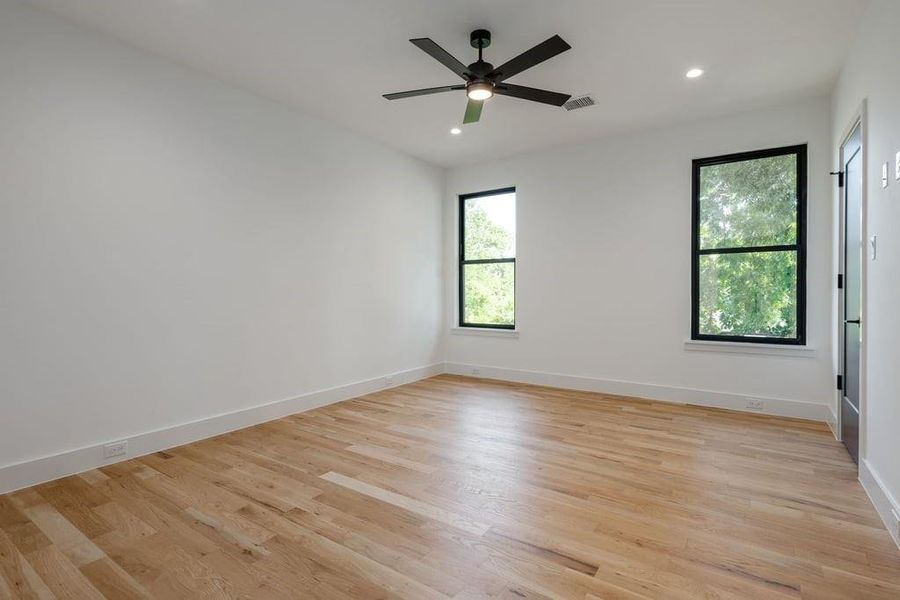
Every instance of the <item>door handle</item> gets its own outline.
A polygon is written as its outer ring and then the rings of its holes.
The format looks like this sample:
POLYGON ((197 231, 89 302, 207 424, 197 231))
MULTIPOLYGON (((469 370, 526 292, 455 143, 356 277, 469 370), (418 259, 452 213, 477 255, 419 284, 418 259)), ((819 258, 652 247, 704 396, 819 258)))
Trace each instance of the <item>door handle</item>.
POLYGON ((861 323, 860 319, 856 319, 854 320, 844 320, 844 323, 847 324, 857 324, 857 325, 861 324, 861 323))

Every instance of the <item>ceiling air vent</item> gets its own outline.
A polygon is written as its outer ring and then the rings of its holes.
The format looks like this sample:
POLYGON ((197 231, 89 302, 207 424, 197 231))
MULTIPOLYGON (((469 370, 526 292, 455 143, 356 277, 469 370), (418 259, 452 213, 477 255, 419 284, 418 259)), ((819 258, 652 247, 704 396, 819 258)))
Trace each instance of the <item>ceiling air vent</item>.
POLYGON ((594 99, 589 94, 577 97, 573 97, 562 106, 568 111, 584 108, 595 105, 594 99))

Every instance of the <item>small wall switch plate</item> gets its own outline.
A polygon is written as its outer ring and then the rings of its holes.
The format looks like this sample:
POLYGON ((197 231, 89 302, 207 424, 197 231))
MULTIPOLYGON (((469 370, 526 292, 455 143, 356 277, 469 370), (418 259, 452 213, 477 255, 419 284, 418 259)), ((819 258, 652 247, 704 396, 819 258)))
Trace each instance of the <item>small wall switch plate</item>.
POLYGON ((877 256, 877 236, 871 236, 869 241, 870 247, 870 257, 872 261, 876 260, 877 256))
POLYGON ((764 404, 763 400, 756 398, 746 398, 746 406, 747 410, 760 411, 764 410, 764 404))
POLYGON ((128 444, 127 440, 119 441, 104 445, 103 450, 103 458, 107 459, 126 455, 128 450, 128 444))
POLYGON ((887 188, 888 184, 889 162, 885 162, 882 166, 882 188, 887 188))
POLYGON ((898 151, 895 156, 895 180, 900 180, 900 151, 898 151))

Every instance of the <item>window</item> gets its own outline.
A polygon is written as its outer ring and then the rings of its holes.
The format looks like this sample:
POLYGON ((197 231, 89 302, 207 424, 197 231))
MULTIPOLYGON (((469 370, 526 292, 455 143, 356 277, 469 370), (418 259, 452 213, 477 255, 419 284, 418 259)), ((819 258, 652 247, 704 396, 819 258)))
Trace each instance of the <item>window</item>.
POLYGON ((692 339, 805 345, 806 171, 806 145, 693 160, 692 339))
POLYGON ((510 188, 460 196, 459 289, 459 326, 472 327, 515 329, 516 213, 516 197, 514 188, 510 188))

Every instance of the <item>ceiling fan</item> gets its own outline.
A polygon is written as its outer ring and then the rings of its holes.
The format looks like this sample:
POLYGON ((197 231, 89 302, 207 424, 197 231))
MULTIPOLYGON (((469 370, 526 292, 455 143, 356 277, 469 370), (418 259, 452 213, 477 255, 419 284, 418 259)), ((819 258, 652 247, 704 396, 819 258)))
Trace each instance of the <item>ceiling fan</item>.
POLYGON ((468 98, 463 124, 479 122, 484 102, 496 94, 559 106, 569 100, 570 95, 506 83, 506 79, 572 48, 557 34, 496 68, 482 58, 483 50, 491 45, 491 32, 480 28, 470 34, 470 44, 478 50, 478 61, 466 66, 429 38, 417 38, 409 41, 444 65, 466 82, 462 84, 384 94, 385 98, 392 100, 465 89, 468 98))

